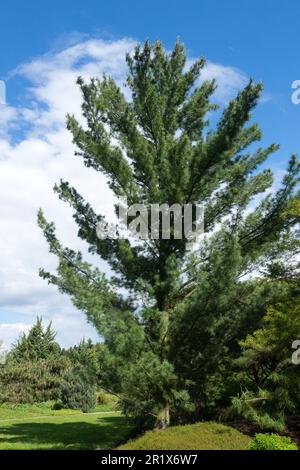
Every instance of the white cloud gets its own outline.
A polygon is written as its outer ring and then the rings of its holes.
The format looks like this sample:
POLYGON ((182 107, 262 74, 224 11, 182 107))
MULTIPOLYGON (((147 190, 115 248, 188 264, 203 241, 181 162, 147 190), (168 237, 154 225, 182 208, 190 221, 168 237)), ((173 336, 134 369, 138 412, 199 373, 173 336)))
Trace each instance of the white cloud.
MULTIPOLYGON (((218 104, 223 105, 227 104, 229 100, 235 97, 238 91, 245 87, 249 79, 244 72, 235 67, 222 65, 208 61, 201 72, 201 75, 199 79, 199 84, 206 80, 215 80, 217 84, 217 88, 214 94, 214 100, 218 102, 218 104)), ((190 67, 196 59, 194 58, 188 58, 186 65, 186 70, 190 67)))
POLYGON ((13 342, 23 333, 27 333, 29 329, 29 325, 28 325, 24 323, 11 323, 13 324, 5 323, 0 323, 0 337, 3 342, 1 349, 4 350, 8 350, 13 342))
MULTIPOLYGON (((36 224, 36 213, 40 206, 44 208, 47 218, 55 221, 62 242, 85 251, 85 245, 76 238, 77 231, 69 208, 58 200, 52 190, 54 184, 61 178, 68 180, 101 213, 108 214, 113 202, 113 196, 105 183, 105 178, 92 170, 85 168, 80 158, 75 157, 71 137, 65 128, 65 115, 72 112, 80 119, 80 93, 75 83, 77 76, 81 75, 86 79, 92 76, 99 76, 104 72, 113 76, 121 85, 126 75, 125 53, 132 50, 135 43, 130 38, 116 41, 86 40, 68 47, 57 53, 47 54, 21 66, 13 72, 29 81, 29 88, 24 91, 24 106, 19 108, 0 106, 0 249, 1 254, 0 277, 0 337, 8 344, 33 322, 36 315, 43 315, 48 322, 52 318, 54 328, 59 331, 58 339, 65 345, 72 344, 84 336, 97 338, 96 332, 86 323, 84 315, 72 307, 68 297, 60 295, 53 286, 49 286, 38 277, 38 267, 43 266, 50 270, 55 269, 56 258, 48 254, 48 248, 36 224), (21 322, 9 323, 9 312, 20 312, 21 322), (19 133, 23 137, 15 141, 13 137, 19 133)), ((230 67, 209 63, 203 73, 205 79, 216 77, 219 83, 218 100, 225 101, 243 85, 246 79, 243 73, 230 67)))
POLYGON ((208 80, 215 79, 218 85, 217 89, 214 96, 217 101, 222 104, 226 103, 236 95, 237 91, 241 90, 247 83, 249 79, 246 75, 237 68, 208 62, 202 72, 201 77, 202 80, 208 80))

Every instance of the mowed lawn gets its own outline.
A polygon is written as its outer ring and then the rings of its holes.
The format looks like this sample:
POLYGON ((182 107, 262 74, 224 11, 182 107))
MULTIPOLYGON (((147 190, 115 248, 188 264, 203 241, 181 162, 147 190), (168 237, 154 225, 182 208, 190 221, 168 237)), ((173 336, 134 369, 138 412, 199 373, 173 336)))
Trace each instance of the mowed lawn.
POLYGON ((0 406, 0 450, 53 449, 68 449, 72 450, 81 449, 107 449, 114 448, 130 434, 131 426, 119 412, 114 410, 110 411, 110 405, 99 406, 93 413, 84 413, 72 410, 52 410, 49 404, 43 405, 29 405, 13 407, 4 405, 0 406))

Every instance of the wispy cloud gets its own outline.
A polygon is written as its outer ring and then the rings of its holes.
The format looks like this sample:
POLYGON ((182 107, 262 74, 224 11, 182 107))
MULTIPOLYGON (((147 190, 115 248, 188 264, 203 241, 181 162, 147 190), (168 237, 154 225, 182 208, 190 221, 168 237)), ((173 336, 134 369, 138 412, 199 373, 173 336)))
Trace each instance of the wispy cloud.
POLYGON ((6 350, 10 348, 11 344, 23 333, 27 333, 29 329, 30 328, 28 324, 22 323, 0 323, 0 337, 2 340, 4 339, 2 346, 2 350, 6 350))
POLYGON ((203 71, 201 77, 202 80, 208 80, 215 79, 217 83, 218 87, 215 93, 214 97, 220 104, 224 105, 238 93, 247 83, 249 79, 245 73, 238 69, 234 67, 208 62, 203 71))

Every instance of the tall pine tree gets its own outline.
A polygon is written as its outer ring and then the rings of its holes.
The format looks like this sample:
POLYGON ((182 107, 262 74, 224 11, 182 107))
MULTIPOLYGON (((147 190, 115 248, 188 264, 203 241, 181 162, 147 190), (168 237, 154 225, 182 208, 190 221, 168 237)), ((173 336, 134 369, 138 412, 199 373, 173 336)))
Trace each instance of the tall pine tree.
POLYGON ((76 156, 82 158, 85 165, 105 174, 109 185, 117 197, 126 197, 128 205, 141 203, 148 207, 152 204, 203 204, 205 208, 205 241, 190 253, 188 239, 150 239, 133 242, 128 238, 99 240, 96 231, 97 223, 104 220, 68 182, 62 181, 53 190, 74 209, 74 218, 79 227, 78 236, 89 243, 90 252, 108 262, 116 276, 110 279, 82 258, 81 254, 61 245, 56 235, 54 223, 48 223, 41 210, 37 218, 52 251, 58 258, 57 273, 49 273, 41 268, 40 275, 70 295, 75 305, 86 313, 88 319, 105 339, 109 352, 109 386, 119 391, 125 412, 165 427, 170 423, 170 414, 175 418, 192 410, 202 413, 214 408, 225 392, 224 379, 229 358, 239 352, 238 340, 257 327, 266 301, 276 301, 278 288, 261 277, 260 282, 251 280, 251 274, 262 270, 264 265, 285 249, 284 240, 290 238, 293 221, 281 216, 294 195, 300 169, 296 157, 292 157, 281 188, 275 194, 262 197, 254 210, 249 211, 249 202, 272 186, 273 178, 271 170, 257 171, 269 155, 278 149, 277 144, 253 150, 253 144, 262 138, 258 125, 249 123, 252 111, 260 97, 262 86, 251 81, 227 106, 216 125, 209 130, 208 116, 217 108, 210 100, 217 86, 214 81, 198 81, 205 63, 204 59, 197 60, 187 71, 185 47, 178 41, 169 55, 159 41, 151 45, 147 40, 143 46, 137 45, 133 56, 127 55, 128 72, 127 83, 132 98, 128 100, 112 78, 106 76, 85 83, 82 78, 77 79, 83 95, 82 111, 87 127, 83 128, 73 116, 69 116, 67 124, 77 148, 76 156), (130 297, 120 295, 120 286, 128 290, 130 297))

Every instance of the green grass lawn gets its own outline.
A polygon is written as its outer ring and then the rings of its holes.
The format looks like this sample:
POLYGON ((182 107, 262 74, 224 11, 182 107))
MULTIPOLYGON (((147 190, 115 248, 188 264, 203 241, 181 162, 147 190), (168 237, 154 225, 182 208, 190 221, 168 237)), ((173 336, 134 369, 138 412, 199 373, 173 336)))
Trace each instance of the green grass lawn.
POLYGON ((228 426, 212 422, 204 422, 191 425, 170 427, 168 430, 160 430, 148 431, 142 436, 123 445, 118 447, 118 450, 245 450, 249 449, 251 438, 228 426))
POLYGON ((25 449, 109 449, 114 447, 124 440, 131 430, 131 426, 119 412, 111 409, 114 405, 99 405, 94 412, 86 414, 79 411, 69 410, 51 410, 51 403, 36 405, 4 405, 0 406, 0 450, 25 449))
MULTIPOLYGON (((6 419, 29 418, 39 416, 57 416, 74 415, 74 413, 80 413, 80 412, 68 409, 54 410, 53 408, 54 402, 45 402, 47 403, 29 404, 20 404, 16 405, 10 404, 0 404, 0 421, 6 419)), ((97 412, 104 411, 116 411, 116 402, 111 402, 106 404, 97 405, 93 411, 97 412)))
MULTIPOLYGON (((93 413, 83 413, 79 411, 63 409, 54 411, 52 402, 33 405, 0 405, 0 450, 61 449, 68 449, 72 450, 81 449, 91 450, 96 449, 109 449, 116 448, 120 442, 125 442, 132 428, 121 413, 116 410, 115 402, 97 406, 93 413)), ((232 428, 224 425, 211 422, 182 426, 176 426, 163 431, 156 430, 147 432, 138 438, 118 447, 119 450, 223 450, 244 450, 249 448, 251 439, 232 428)))

